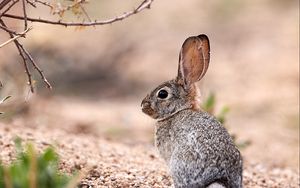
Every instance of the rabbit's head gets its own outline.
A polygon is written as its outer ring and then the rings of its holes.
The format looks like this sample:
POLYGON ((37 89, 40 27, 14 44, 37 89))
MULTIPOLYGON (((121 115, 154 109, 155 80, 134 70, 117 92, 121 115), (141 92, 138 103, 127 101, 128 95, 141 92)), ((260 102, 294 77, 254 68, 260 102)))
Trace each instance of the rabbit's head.
POLYGON ((160 85, 144 98, 142 102, 142 111, 150 116, 155 119, 165 119, 182 110, 190 108, 193 109, 199 109, 198 91, 197 86, 194 84, 201 79, 205 74, 209 65, 210 53, 209 38, 205 35, 200 35, 198 36, 193 36, 186 39, 182 46, 179 57, 178 75, 175 79, 165 82, 160 85))

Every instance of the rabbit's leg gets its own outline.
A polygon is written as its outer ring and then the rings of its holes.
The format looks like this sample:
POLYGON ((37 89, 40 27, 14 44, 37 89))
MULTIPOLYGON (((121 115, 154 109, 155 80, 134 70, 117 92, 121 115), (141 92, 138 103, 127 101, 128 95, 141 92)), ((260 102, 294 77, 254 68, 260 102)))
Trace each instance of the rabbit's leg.
POLYGON ((236 175, 236 176, 231 178, 229 181, 229 183, 230 187, 237 188, 242 188, 243 186, 242 175, 236 175))

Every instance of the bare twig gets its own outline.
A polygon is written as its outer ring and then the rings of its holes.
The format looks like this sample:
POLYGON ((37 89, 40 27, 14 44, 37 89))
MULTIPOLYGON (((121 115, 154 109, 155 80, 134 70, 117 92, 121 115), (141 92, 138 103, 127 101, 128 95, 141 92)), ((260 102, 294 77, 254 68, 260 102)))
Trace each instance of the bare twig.
POLYGON ((0 24, 0 28, 5 31, 11 33, 15 35, 18 35, 17 32, 16 32, 5 27, 1 25, 0 24))
POLYGON ((89 21, 92 22, 92 21, 90 17, 84 7, 80 4, 80 7, 82 11, 89 21))
POLYGON ((27 57, 25 56, 22 48, 23 48, 19 42, 17 41, 19 40, 14 40, 14 42, 18 50, 20 55, 22 58, 25 71, 26 74, 28 78, 28 84, 30 87, 30 89, 32 93, 34 92, 34 88, 32 78, 31 72, 29 70, 27 63, 27 57))
MULTIPOLYGON (((10 3, 12 1, 13 3, 8 6, 4 11, 0 13, 0 18, 14 6, 19 0, 13 0, 9 0, 10 3)), ((0 10, 2 10, 4 8, 3 6, 0 10)))
POLYGON ((0 4, 0 10, 8 4, 11 0, 3 0, 0 4))
POLYGON ((24 19, 24 30, 27 30, 28 25, 27 20, 27 16, 26 7, 25 0, 22 0, 22 4, 24 19))
POLYGON ((28 84, 30 87, 30 89, 32 93, 34 92, 34 88, 32 78, 31 72, 30 72, 27 64, 27 60, 26 56, 25 56, 20 43, 16 40, 14 40, 14 42, 19 52, 19 53, 23 60, 23 64, 24 66, 25 72, 28 78, 28 84))
MULTIPOLYGON (((14 38, 12 38, 1 44, 0 43, 0 48, 1 48, 10 43, 16 40, 21 37, 24 37, 27 32, 33 28, 31 27, 32 28, 28 28, 24 31, 20 33, 18 33, 14 36, 12 37, 14 38)), ((1 28, 4 28, 2 25, 1 28)), ((12 35, 12 32, 8 32, 11 33, 12 35)))
POLYGON ((73 1, 73 3, 64 7, 61 7, 55 10, 54 8, 53 10, 53 14, 57 14, 61 16, 67 11, 77 7, 78 6, 86 2, 86 0, 77 0, 73 1))
POLYGON ((53 9, 53 5, 52 7, 51 4, 49 2, 39 1, 41 0, 37 0, 29 1, 31 0, 27 0, 25 1, 33 7, 36 8, 38 3, 39 4, 40 4, 48 7, 52 9, 53 9))
MULTIPOLYGON (((24 49, 18 41, 19 40, 13 40, 13 41, 15 44, 23 61, 23 63, 25 71, 26 74, 28 79, 28 83, 30 87, 31 92, 34 92, 34 89, 32 80, 32 76, 30 72, 28 67, 27 63, 26 59, 27 60, 26 56, 25 56, 23 51, 22 48, 24 49)), ((0 23, 3 27, 7 27, 5 23, 0 18, 0 23)), ((12 39, 13 37, 14 39, 14 35, 12 33, 8 33, 12 39)))
POLYGON ((53 5, 48 2, 44 0, 0 0, 0 28, 10 35, 10 39, 2 44, 0 44, 0 48, 14 41, 14 43, 23 61, 24 68, 26 73, 31 92, 34 92, 34 87, 31 73, 29 69, 30 63, 37 72, 38 72, 46 86, 51 89, 51 85, 46 78, 43 72, 39 67, 30 54, 19 41, 19 37, 25 37, 27 32, 32 28, 28 28, 28 22, 34 22, 48 24, 66 26, 64 27, 73 26, 93 26, 111 24, 123 20, 140 12, 146 9, 149 9, 154 0, 144 0, 134 9, 130 11, 124 13, 114 18, 109 19, 101 21, 93 20, 89 17, 88 12, 84 9, 83 4, 87 2, 86 0, 73 0, 68 5, 64 6, 60 6, 60 4, 53 5), (28 17, 26 7, 27 3, 36 8, 38 5, 50 7, 52 14, 58 14, 62 17, 63 13, 66 11, 72 10, 74 14, 81 13, 88 19, 88 21, 76 22, 69 22, 58 20, 51 20, 39 18, 32 17, 28 17), (15 30, 8 28, 2 18, 4 17, 14 19, 23 20, 25 30, 19 33, 15 30), (18 3, 18 2, 22 3, 23 15, 10 14, 7 12, 18 3))
POLYGON ((30 0, 27 0, 25 1, 33 7, 36 8, 35 2, 31 2, 30 0))
POLYGON ((19 35, 14 36, 13 38, 11 38, 3 43, 1 45, 0 43, 0 48, 1 48, 8 44, 12 42, 22 36, 19 35))
POLYGON ((43 5, 48 7, 52 9, 55 8, 48 2, 44 2, 39 0, 35 0, 35 2, 43 5))
MULTIPOLYGON (((153 0, 144 0, 137 8, 131 11, 123 13, 123 14, 114 18, 102 21, 86 22, 64 22, 60 20, 58 21, 53 21, 44 19, 27 17, 27 20, 33 22, 37 22, 41 23, 57 25, 61 25, 66 27, 71 26, 86 26, 103 25, 110 24, 115 22, 120 21, 131 16, 140 12, 147 8, 150 8, 151 4, 152 4, 153 0)), ((6 17, 15 19, 24 20, 24 16, 20 16, 8 14, 4 14, 3 17, 6 17)))
POLYGON ((28 51, 21 45, 21 47, 23 50, 23 51, 29 59, 34 68, 37 70, 45 84, 46 84, 47 88, 52 89, 52 86, 51 85, 46 78, 43 73, 43 72, 36 63, 28 51))

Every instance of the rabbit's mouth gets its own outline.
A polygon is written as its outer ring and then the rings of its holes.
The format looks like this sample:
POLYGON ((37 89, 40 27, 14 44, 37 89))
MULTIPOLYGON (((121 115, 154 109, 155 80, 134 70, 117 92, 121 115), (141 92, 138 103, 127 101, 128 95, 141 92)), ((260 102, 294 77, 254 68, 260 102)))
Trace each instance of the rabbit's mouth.
POLYGON ((142 108, 142 111, 146 114, 155 119, 159 118, 158 117, 158 115, 151 107, 151 103, 146 101, 143 101, 141 104, 142 108))
POLYGON ((151 108, 147 109, 143 108, 142 111, 146 114, 155 119, 159 118, 158 117, 157 113, 154 112, 151 108))

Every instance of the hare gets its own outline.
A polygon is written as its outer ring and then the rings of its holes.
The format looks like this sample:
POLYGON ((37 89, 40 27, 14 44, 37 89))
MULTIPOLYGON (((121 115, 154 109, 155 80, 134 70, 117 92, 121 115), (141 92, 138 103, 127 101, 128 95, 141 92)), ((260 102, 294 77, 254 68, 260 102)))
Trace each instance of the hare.
POLYGON ((242 158, 240 153, 226 129, 220 124, 216 118, 206 112, 202 111, 199 106, 199 93, 195 83, 200 80, 205 74, 208 68, 210 57, 210 48, 208 36, 202 34, 198 36, 193 36, 186 39, 182 46, 179 57, 178 75, 175 79, 165 82, 160 85, 144 98, 141 105, 142 111, 153 118, 158 120, 156 125, 155 144, 161 156, 166 162, 173 180, 175 188, 214 188, 218 187, 235 188, 242 188, 242 158))

